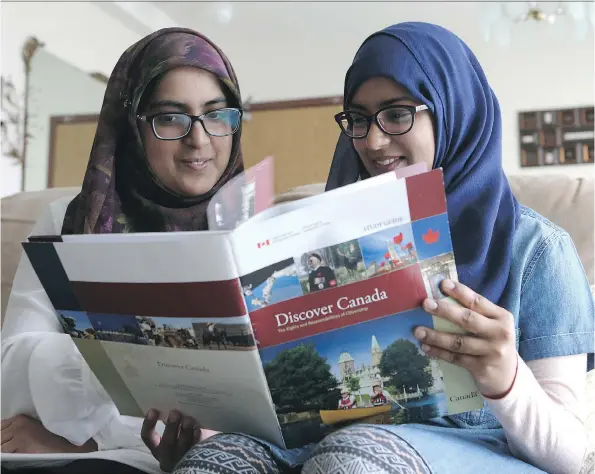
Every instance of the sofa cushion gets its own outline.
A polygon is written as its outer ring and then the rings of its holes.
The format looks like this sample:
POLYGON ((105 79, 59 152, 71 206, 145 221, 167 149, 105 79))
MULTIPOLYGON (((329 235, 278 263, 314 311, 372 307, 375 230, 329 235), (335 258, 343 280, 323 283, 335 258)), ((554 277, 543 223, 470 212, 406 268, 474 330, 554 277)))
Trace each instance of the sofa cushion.
POLYGON ((25 192, 6 197, 1 199, 1 272, 0 276, 1 282, 1 314, 3 319, 14 277, 22 252, 21 242, 27 237, 38 218, 50 203, 64 196, 76 195, 81 188, 63 187, 65 188, 53 188, 35 192, 25 192))
POLYGON ((514 194, 522 204, 533 209, 568 232, 573 240, 590 283, 594 285, 594 267, 595 263, 594 250, 594 177, 574 177, 563 175, 539 175, 518 175, 509 177, 509 181, 514 194))

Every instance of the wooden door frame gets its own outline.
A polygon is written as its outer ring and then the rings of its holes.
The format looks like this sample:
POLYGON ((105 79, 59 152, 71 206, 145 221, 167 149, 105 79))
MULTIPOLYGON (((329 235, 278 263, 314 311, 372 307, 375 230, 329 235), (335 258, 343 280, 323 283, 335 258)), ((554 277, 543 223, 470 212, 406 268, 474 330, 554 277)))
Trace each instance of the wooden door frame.
POLYGON ((339 105, 343 104, 343 96, 325 96, 327 97, 310 98, 290 100, 280 101, 273 101, 250 104, 247 113, 259 111, 280 110, 297 108, 316 107, 320 106, 339 105))
POLYGON ((55 153, 54 149, 56 138, 57 127, 62 124, 97 123, 99 119, 99 114, 88 114, 84 115, 70 115, 50 116, 50 126, 49 149, 48 163, 47 186, 49 188, 53 187, 52 179, 55 163, 55 153))
MULTIPOLYGON (((248 113, 260 111, 280 110, 335 105, 339 105, 343 103, 343 96, 327 96, 325 97, 309 98, 289 100, 262 102, 251 104, 246 112, 248 113)), ((56 132, 59 125, 68 123, 72 124, 83 123, 98 122, 99 118, 99 114, 85 114, 83 115, 68 115, 50 116, 49 154, 48 161, 47 188, 53 187, 52 179, 55 163, 55 156, 54 147, 56 139, 56 132)))

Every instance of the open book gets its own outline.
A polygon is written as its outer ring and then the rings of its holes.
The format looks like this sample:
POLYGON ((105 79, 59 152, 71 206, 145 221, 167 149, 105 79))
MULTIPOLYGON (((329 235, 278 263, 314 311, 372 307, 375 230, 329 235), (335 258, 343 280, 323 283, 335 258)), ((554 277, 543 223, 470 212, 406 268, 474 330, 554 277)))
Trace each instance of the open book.
MULTIPOLYGON (((289 449, 318 440, 332 430, 351 422, 406 423, 481 408, 483 401, 468 371, 445 362, 428 359, 411 333, 418 324, 456 333, 463 331, 444 320, 430 316, 420 308, 424 297, 443 298, 438 285, 443 278, 457 279, 441 169, 402 178, 390 173, 319 195, 265 210, 247 220, 234 217, 237 228, 221 231, 35 237, 22 244, 64 327, 122 414, 142 417, 152 407, 166 415, 172 408, 195 417, 207 429, 248 433, 289 449)), ((247 214, 254 214, 256 207, 246 204, 247 214)))

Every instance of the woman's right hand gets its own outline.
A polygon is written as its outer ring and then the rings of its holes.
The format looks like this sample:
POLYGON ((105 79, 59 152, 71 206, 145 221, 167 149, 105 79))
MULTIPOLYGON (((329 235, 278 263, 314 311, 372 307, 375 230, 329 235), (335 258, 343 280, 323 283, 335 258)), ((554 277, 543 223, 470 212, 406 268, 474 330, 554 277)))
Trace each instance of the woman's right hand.
POLYGON ((160 415, 159 411, 152 409, 148 411, 141 429, 141 437, 146 446, 149 448, 155 458, 159 461, 161 469, 166 472, 171 472, 189 450, 193 446, 201 440, 201 430, 199 424, 193 417, 185 416, 175 410, 170 411, 162 437, 155 431, 155 427, 160 415))

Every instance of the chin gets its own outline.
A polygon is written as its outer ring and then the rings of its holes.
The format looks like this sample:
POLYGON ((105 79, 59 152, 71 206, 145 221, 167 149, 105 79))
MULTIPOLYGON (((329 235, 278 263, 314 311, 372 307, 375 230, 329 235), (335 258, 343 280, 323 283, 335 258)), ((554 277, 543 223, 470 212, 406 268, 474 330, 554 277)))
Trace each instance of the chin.
POLYGON ((178 192, 183 195, 189 197, 197 197, 205 194, 209 192, 213 187, 215 183, 196 183, 196 184, 184 186, 180 186, 178 192))

